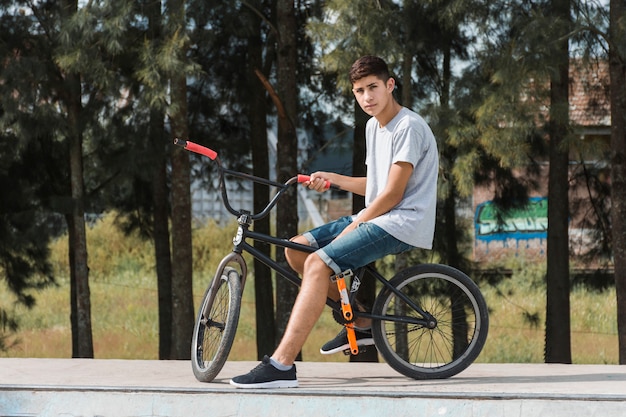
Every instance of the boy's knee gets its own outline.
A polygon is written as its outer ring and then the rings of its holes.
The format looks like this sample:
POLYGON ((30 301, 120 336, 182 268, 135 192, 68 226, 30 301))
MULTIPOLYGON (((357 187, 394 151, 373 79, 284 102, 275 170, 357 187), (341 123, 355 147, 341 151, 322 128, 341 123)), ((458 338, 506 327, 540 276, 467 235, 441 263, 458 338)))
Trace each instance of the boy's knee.
POLYGON ((315 253, 306 258, 304 265, 304 269, 306 273, 310 273, 314 275, 326 275, 331 276, 333 272, 331 268, 315 253))
MULTIPOLYGON (((303 267, 304 261, 308 254, 299 250, 290 248, 284 248, 285 257, 290 266, 296 271, 301 273, 303 267)), ((305 245, 309 245, 309 243, 303 236, 299 235, 294 237, 289 241, 305 245)))

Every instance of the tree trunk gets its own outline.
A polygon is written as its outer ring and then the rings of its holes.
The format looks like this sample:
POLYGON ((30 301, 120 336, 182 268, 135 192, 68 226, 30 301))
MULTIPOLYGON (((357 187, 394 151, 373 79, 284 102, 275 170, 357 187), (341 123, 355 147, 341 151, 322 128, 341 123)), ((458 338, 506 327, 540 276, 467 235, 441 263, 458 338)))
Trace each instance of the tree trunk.
MULTIPOLYGON (((365 177, 367 172, 365 163, 366 153, 365 128, 369 117, 360 107, 355 99, 354 104, 355 127, 353 137, 353 148, 352 171, 352 176, 357 177, 365 177)), ((352 212, 356 213, 365 207, 365 197, 353 193, 352 198, 352 212)))
MULTIPOLYGON (((172 351, 172 272, 169 227, 169 204, 168 200, 169 190, 167 182, 167 162, 169 154, 168 138, 165 134, 163 111, 157 110, 151 110, 150 114, 149 141, 154 163, 152 178, 153 214, 152 221, 158 297, 159 335, 159 359, 170 359, 172 351)), ((154 42, 160 42, 162 35, 162 4, 159 0, 146 4, 145 11, 149 21, 149 39, 154 42)))
POLYGON ((153 151, 155 155, 155 163, 152 178, 153 207, 153 236, 158 297, 159 335, 159 359, 170 359, 172 351, 172 271, 169 224, 169 204, 168 200, 169 190, 167 182, 167 175, 165 142, 166 138, 164 134, 163 115, 160 111, 151 111, 151 140, 153 151))
MULTIPOLYGON (((277 0, 276 5, 278 34, 279 32, 277 68, 277 90, 283 106, 283 111, 279 110, 277 142, 277 178, 280 183, 297 174, 297 155, 298 145, 295 121, 297 117, 298 93, 296 79, 297 58, 295 5, 293 0, 277 0)), ((291 187, 278 204, 277 209, 277 235, 283 237, 290 237, 296 235, 298 231, 297 196, 295 187, 291 187)), ((276 287, 277 299, 276 314, 277 337, 282 337, 294 302, 297 295, 298 289, 286 280, 278 279, 276 287)), ((283 251, 277 251, 277 261, 287 266, 283 251)))
POLYGON ((94 358, 92 334, 91 317, 88 258, 86 235, 84 203, 84 190, 82 156, 82 136, 78 133, 70 138, 70 167, 71 191, 73 204, 72 215, 72 234, 69 238, 71 242, 70 247, 73 253, 71 266, 74 272, 74 277, 72 293, 75 295, 76 313, 73 330, 77 332, 76 345, 71 356, 78 358, 94 358))
MULTIPOLYGON (((550 138, 549 151, 550 162, 548 200, 547 275, 546 310, 545 363, 571 363, 570 312, 569 252, 568 221, 569 209, 568 198, 569 184, 568 180, 569 154, 567 140, 569 121, 569 57, 567 36, 563 36, 562 40, 558 41, 554 54, 557 72, 551 76, 551 99, 549 129, 550 138)), ((569 20, 570 7, 569 0, 553 0, 553 15, 555 19, 569 20)), ((563 25, 558 34, 567 34, 568 27, 563 25)))
MULTIPOLYGON (((76 315, 71 318, 73 337, 73 342, 72 356, 78 358, 93 358, 93 349, 89 279, 88 257, 85 221, 85 201, 83 167, 82 142, 83 138, 80 125, 81 107, 81 86, 79 74, 65 74, 65 84, 64 99, 67 113, 69 153, 70 182, 72 202, 71 220, 69 224, 69 231, 70 267, 72 271, 71 294, 73 298, 74 307, 71 311, 76 315)), ((67 22, 77 12, 77 0, 64 0, 61 4, 62 22, 67 22)))
MULTIPOLYGON (((263 43, 261 37, 261 21, 257 14, 248 9, 253 26, 250 31, 254 34, 249 38, 249 67, 248 74, 251 100, 248 115, 250 122, 250 137, 252 149, 253 175, 263 178, 269 178, 269 160, 267 138, 267 107, 265 90, 255 71, 261 71, 263 67, 263 43)), ((254 259, 254 275, 255 294, 257 359, 261 360, 263 356, 274 350, 276 337, 274 314, 273 288, 271 270, 259 260, 254 259)), ((254 213, 262 211, 269 201, 269 190, 267 186, 255 183, 253 191, 254 199, 254 213)), ((255 221, 254 228, 256 232, 270 234, 270 216, 265 218, 255 221)), ((255 240, 254 247, 270 256, 270 245, 255 240)), ((258 1, 252 5, 259 10, 258 1)))
MULTIPOLYGON (((191 223, 190 161, 188 152, 181 149, 175 149, 172 158, 172 183, 171 187, 172 217, 172 343, 171 359, 190 359, 191 340, 194 318, 192 283, 192 246, 191 223)), ((172 138, 188 138, 187 111, 187 92, 186 77, 184 73, 171 74, 171 112, 172 138)), ((185 30, 185 14, 184 1, 178 0, 170 3, 170 21, 177 33, 185 30)), ((178 51, 180 59, 185 59, 185 49, 178 51)))
MULTIPOLYGON (((452 179, 448 184, 447 192, 444 198, 443 205, 443 213, 444 217, 443 222, 444 227, 445 253, 442 255, 446 264, 455 268, 461 269, 462 257, 459 248, 459 236, 456 219, 456 205, 458 194, 455 182, 452 179)), ((447 114, 450 110, 450 97, 451 79, 452 75, 451 70, 451 43, 450 41, 444 50, 443 69, 443 82, 440 100, 441 100, 442 114, 447 114)), ((449 144, 448 137, 444 137, 442 142, 446 144, 443 149, 444 159, 452 166, 457 156, 457 149, 449 144)))
POLYGON ((612 240, 614 257, 614 268, 617 302, 617 316, 619 360, 619 364, 626 364, 626 79, 626 52, 622 49, 625 32, 621 24, 626 16, 626 5, 624 0, 610 0, 610 38, 612 42, 609 54, 610 78, 611 122, 611 197, 612 240))
MULTIPOLYGON (((159 359, 170 359, 172 352, 172 270, 169 228, 169 213, 167 177, 165 159, 161 158, 155 166, 152 185, 153 189, 154 206, 153 221, 153 235, 157 281, 159 326, 159 359)), ((156 137, 163 139, 162 135, 156 137)))
MULTIPOLYGON (((365 177, 367 174, 367 168, 365 165, 365 125, 369 119, 369 117, 354 99, 354 127, 352 162, 352 176, 357 177, 365 177)), ((376 279, 369 275, 364 277, 360 287, 357 300, 370 310, 376 298, 376 279)), ((378 362, 378 351, 374 345, 368 347, 365 351, 356 355, 350 355, 350 362, 378 362)), ((365 197, 356 194, 352 194, 352 212, 357 213, 365 207, 365 197)))
MULTIPOLYGON (((190 167, 189 155, 183 149, 175 149, 172 158, 172 183, 171 187, 172 213, 172 311, 172 344, 171 359, 190 359, 190 345, 194 318, 192 286, 192 252, 191 219, 190 167)), ((186 82, 184 78, 172 81, 172 102, 177 104, 181 110, 172 114, 173 137, 187 137, 186 112, 182 110, 183 103, 186 99, 186 82)))
POLYGON ((79 350, 78 314, 76 282, 76 274, 74 266, 74 260, 75 256, 74 249, 74 238, 75 234, 74 227, 74 219, 73 214, 70 212, 65 215, 68 231, 68 252, 70 279, 70 320, 71 326, 72 356, 77 355, 79 350))

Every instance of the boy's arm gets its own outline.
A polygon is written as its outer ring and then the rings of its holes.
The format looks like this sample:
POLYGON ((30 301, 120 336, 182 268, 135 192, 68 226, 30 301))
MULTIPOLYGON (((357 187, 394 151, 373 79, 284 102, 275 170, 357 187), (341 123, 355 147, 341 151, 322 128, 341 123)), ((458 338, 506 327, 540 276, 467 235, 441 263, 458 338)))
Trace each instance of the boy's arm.
POLYGON ((398 162, 391 165, 389 173, 388 181, 384 190, 369 204, 367 208, 362 211, 357 218, 338 235, 337 238, 355 229, 361 223, 371 220, 388 212, 402 200, 409 179, 413 171, 413 165, 407 162, 398 162))
MULTIPOLYGON (((402 199, 409 179, 413 171, 413 164, 406 162, 396 162, 390 167, 388 181, 385 188, 374 200, 368 207, 359 219, 363 218, 363 221, 367 221, 386 213, 398 204, 402 199)), ((320 171, 312 174, 309 182, 303 184, 314 190, 321 192, 326 191, 325 184, 327 180, 345 190, 363 196, 365 195, 366 187, 366 177, 352 177, 334 173, 320 171)))
POLYGON ((412 164, 407 162, 398 162, 391 165, 389 172, 388 181, 384 189, 368 206, 359 216, 352 225, 355 227, 359 223, 368 221, 388 212, 402 201, 408 182, 414 169, 412 164))

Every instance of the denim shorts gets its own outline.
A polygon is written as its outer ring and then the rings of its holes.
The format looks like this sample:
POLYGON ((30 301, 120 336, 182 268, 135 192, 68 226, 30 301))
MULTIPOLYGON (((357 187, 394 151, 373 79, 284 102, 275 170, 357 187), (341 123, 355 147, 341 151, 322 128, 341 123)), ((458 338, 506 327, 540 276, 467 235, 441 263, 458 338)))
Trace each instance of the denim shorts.
POLYGON ((315 253, 337 274, 350 269, 357 269, 387 255, 401 253, 414 247, 397 239, 375 224, 366 222, 360 223, 355 230, 337 240, 334 239, 352 222, 352 216, 345 216, 304 233, 303 235, 308 241, 311 246, 319 248, 315 253))

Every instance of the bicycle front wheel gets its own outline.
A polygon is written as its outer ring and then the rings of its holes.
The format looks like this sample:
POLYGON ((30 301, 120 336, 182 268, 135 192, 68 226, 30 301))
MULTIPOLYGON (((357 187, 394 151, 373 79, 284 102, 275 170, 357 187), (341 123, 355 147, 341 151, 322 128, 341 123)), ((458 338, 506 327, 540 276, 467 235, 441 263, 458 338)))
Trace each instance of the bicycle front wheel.
POLYGON ((405 299, 387 288, 383 289, 377 297, 371 313, 380 316, 388 316, 390 320, 380 319, 373 320, 372 333, 376 347, 385 360, 393 369, 406 376, 416 379, 438 379, 451 377, 466 369, 479 355, 486 341, 488 330, 488 312, 486 303, 477 285, 466 275, 457 269, 444 265, 425 264, 407 268, 391 279, 390 284, 403 295, 405 299))
POLYGON ((231 267, 226 267, 218 278, 217 275, 206 291, 194 326, 191 353, 191 358, 193 373, 199 382, 211 382, 221 370, 230 352, 238 324, 241 304, 241 283, 239 273, 231 267))

